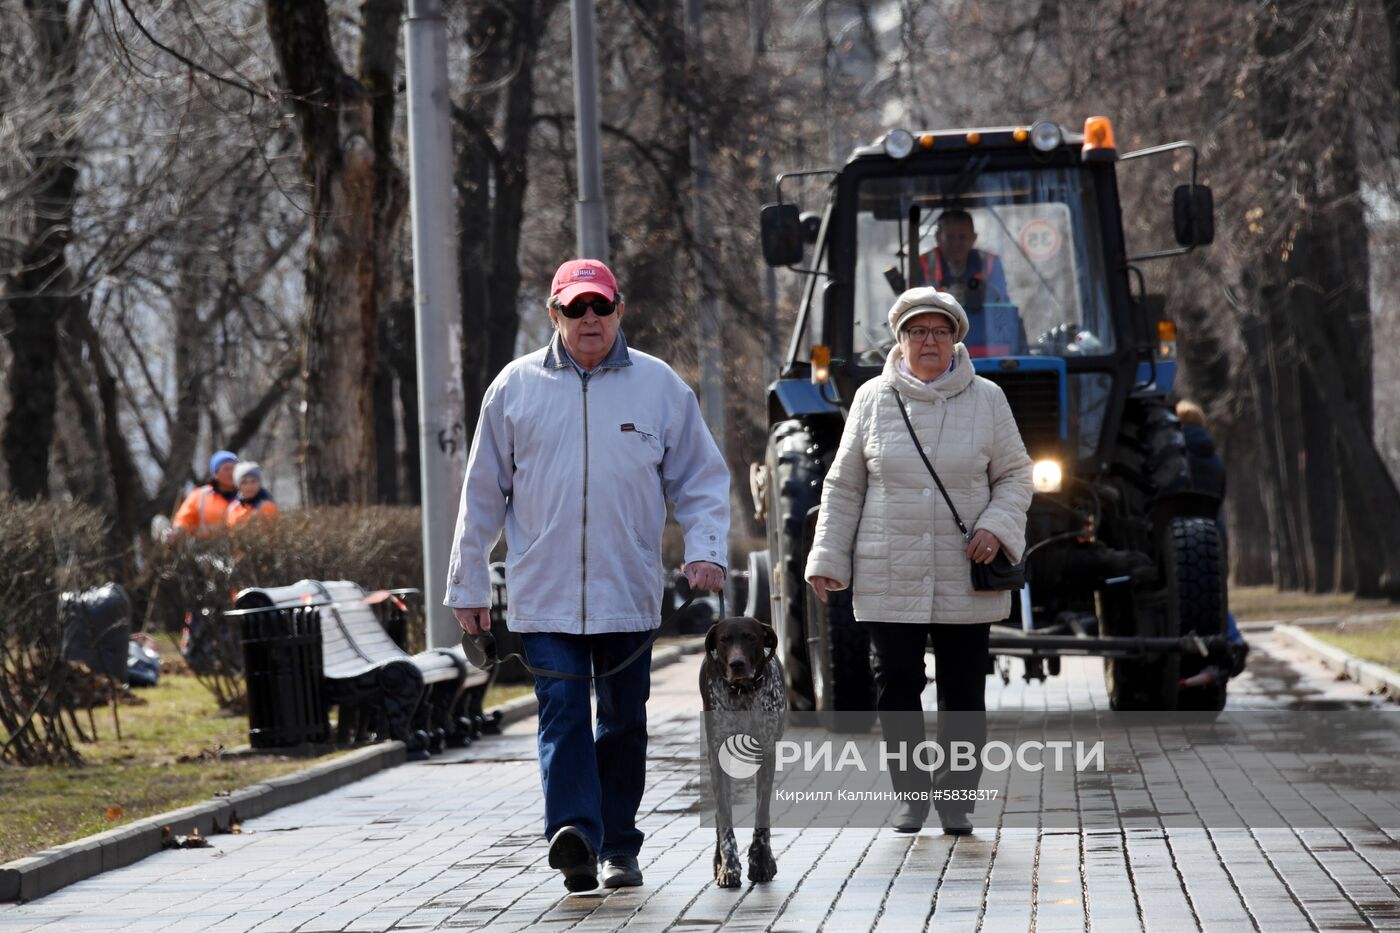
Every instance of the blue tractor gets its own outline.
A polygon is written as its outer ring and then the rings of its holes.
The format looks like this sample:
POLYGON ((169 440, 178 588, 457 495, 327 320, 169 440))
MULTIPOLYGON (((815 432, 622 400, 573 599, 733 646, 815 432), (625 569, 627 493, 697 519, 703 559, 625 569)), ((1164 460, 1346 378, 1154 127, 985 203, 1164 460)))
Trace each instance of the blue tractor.
POLYGON ((1110 705, 1119 710, 1221 709, 1231 664, 1226 628, 1226 574, 1216 499, 1192 491, 1183 435, 1168 399, 1175 374, 1176 333, 1161 297, 1146 293, 1140 264, 1208 245, 1215 230, 1211 192, 1196 180, 1196 149, 1187 141, 1118 154, 1109 119, 1093 116, 1079 133, 1049 121, 1023 126, 913 133, 899 128, 855 152, 839 170, 788 173, 777 178, 777 200, 761 211, 765 261, 806 277, 800 307, 779 379, 769 389, 767 461, 752 468, 756 510, 767 526, 768 549, 751 555, 749 612, 775 624, 793 703, 819 711, 875 709, 867 635, 852 615, 848 589, 823 605, 804 581, 803 570, 815 527, 823 479, 841 435, 848 401, 862 382, 878 375, 893 341, 884 323, 888 307, 904 288, 928 284, 954 293, 968 311, 973 328, 965 342, 979 373, 1003 387, 1034 463, 1035 496, 1028 519, 1027 586, 1014 596, 1012 616, 992 631, 994 663, 1007 678, 1010 656, 1022 659, 1027 680, 1056 674, 1065 655, 1102 656, 1110 705), (1118 188, 1119 163, 1157 155, 1189 168, 1190 180, 1169 191, 1176 245, 1133 256, 1125 239, 1118 188), (827 180, 820 208, 805 213, 791 192, 827 180))

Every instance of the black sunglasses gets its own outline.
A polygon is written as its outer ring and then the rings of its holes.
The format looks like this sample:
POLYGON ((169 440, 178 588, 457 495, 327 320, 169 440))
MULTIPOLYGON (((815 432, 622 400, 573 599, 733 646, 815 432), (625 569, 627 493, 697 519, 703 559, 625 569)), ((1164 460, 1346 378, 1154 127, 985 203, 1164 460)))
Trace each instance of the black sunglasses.
POLYGON ((559 308, 559 312, 569 319, 578 319, 584 317, 591 308, 598 317, 605 317, 613 314, 616 309, 616 303, 600 297, 589 299, 580 299, 559 308))

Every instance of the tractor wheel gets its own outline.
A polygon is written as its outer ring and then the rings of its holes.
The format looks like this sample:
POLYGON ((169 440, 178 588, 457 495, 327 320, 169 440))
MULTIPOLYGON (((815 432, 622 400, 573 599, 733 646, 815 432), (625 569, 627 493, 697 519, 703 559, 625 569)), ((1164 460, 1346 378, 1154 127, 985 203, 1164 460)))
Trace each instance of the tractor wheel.
POLYGON ((1163 397, 1152 396, 1132 400, 1125 414, 1119 445, 1119 471, 1130 478, 1143 495, 1150 499, 1189 488, 1191 480, 1189 462, 1179 421, 1163 397))
POLYGON ((812 663, 811 671, 816 711, 835 715, 823 717, 827 727, 846 732, 867 732, 875 722, 875 693, 868 629, 853 617, 850 589, 828 593, 828 603, 822 604, 809 589, 807 607, 813 641, 810 646, 812 663))
MULTIPOLYGON (((1177 517, 1163 533, 1163 568, 1166 584, 1163 635, 1170 637, 1184 634, 1217 635, 1225 633, 1226 596, 1218 530, 1210 519, 1177 517)), ((1179 689, 1178 681, 1201 671, 1206 661, 1196 655, 1165 654, 1153 661, 1105 659, 1105 676, 1111 707, 1118 711, 1218 710, 1224 707, 1226 695, 1225 684, 1179 689)))
POLYGON ((1175 709, 1177 700, 1178 660, 1177 655, 1164 655, 1155 661, 1146 661, 1106 658, 1104 662, 1105 680, 1111 708, 1116 711, 1163 711, 1175 709))
MULTIPOLYGON (((1218 636, 1225 635, 1227 603, 1225 574, 1222 565, 1222 551, 1218 528, 1213 521, 1203 518, 1174 518, 1170 526, 1172 560, 1167 563, 1169 611, 1174 617, 1177 633, 1218 636)), ((1225 706, 1227 687, 1223 681, 1206 686, 1183 688, 1179 691, 1177 709, 1218 712, 1225 706)), ((1200 672, 1206 664, 1206 659, 1193 655, 1181 655, 1178 675, 1184 679, 1200 672)))
POLYGON ((789 702, 793 709, 813 709, 815 700, 812 682, 805 619, 808 586, 805 581, 804 525, 809 511, 820 503, 823 470, 813 451, 814 445, 810 430, 799 421, 791 420, 776 425, 770 436, 767 459, 768 475, 768 553, 773 583, 780 587, 778 604, 772 608, 773 622, 779 641, 778 654, 786 673, 789 702))

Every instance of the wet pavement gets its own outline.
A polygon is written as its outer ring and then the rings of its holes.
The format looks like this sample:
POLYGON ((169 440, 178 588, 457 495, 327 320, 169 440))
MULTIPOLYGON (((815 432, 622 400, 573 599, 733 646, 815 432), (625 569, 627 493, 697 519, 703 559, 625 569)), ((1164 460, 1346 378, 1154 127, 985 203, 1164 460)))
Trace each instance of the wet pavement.
MULTIPOLYGON (((1125 819, 1126 829, 1095 830, 982 827, 971 837, 943 837, 935 827, 909 837, 884 828, 774 829, 779 876, 771 883, 724 891, 711 882, 712 830, 701 826, 697 810, 703 780, 695 683, 698 656, 657 671, 651 706, 651 766, 639 823, 649 836, 641 858, 647 884, 601 896, 565 896, 557 874, 546 866, 532 719, 465 750, 386 771, 323 797, 247 822, 242 835, 213 837, 214 848, 164 852, 135 865, 86 880, 31 904, 0 906, 0 930, 363 931, 456 929, 547 930, 946 930, 1400 930, 1400 826, 1187 830, 1125 819)), ((1255 646, 1245 675, 1232 683, 1229 710, 1351 710, 1385 705, 1265 633, 1250 633, 1255 646)), ((1062 675, 1043 683, 1022 683, 1016 662, 1010 684, 988 678, 989 710, 1108 709, 1099 660, 1066 661, 1062 675)))

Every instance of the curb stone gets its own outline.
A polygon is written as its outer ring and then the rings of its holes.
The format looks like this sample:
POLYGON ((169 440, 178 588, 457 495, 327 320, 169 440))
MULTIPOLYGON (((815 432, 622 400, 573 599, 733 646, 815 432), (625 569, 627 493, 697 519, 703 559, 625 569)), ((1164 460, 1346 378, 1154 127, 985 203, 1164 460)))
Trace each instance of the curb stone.
POLYGON ((309 799, 406 761, 406 748, 402 742, 392 741, 357 750, 341 758, 231 792, 197 804, 159 814, 0 865, 0 903, 35 900, 68 885, 100 873, 134 863, 161 850, 165 826, 175 835, 187 835, 196 829, 207 838, 216 834, 215 824, 225 833, 235 814, 240 821, 255 818, 281 807, 309 799))
POLYGON ((1387 696, 1391 701, 1400 702, 1400 675, 1381 665, 1360 659, 1340 648, 1324 642, 1294 625, 1283 624, 1276 627, 1274 632, 1288 640, 1297 648, 1309 654, 1321 663, 1350 679, 1371 692, 1387 696))
POLYGON ((1242 631, 1267 631, 1282 626, 1306 627, 1331 625, 1343 622, 1380 622, 1400 618, 1400 608, 1394 611, 1381 611, 1365 613, 1303 617, 1290 619, 1276 619, 1242 620, 1237 623, 1242 631))
MULTIPOLYGON (((257 784, 253 784, 198 804, 158 814, 0 865, 0 903, 32 901, 96 874, 131 864, 161 851, 165 826, 175 835, 187 835, 196 829, 206 837, 216 835, 215 825, 225 832, 235 814, 240 821, 257 818, 279 808, 319 796, 406 761, 406 747, 403 742, 391 741, 360 749, 342 757, 257 784)), ((501 713, 501 726, 533 717, 538 709, 536 697, 528 694, 492 708, 501 713)), ((668 645, 653 653, 652 668, 663 667, 703 650, 703 639, 698 637, 683 643, 668 645)))

